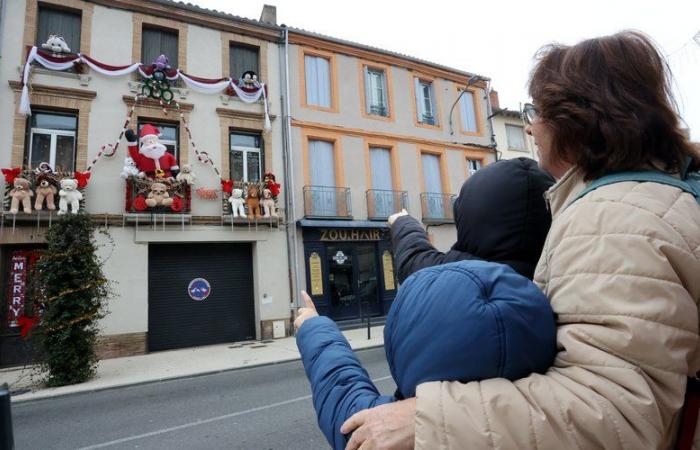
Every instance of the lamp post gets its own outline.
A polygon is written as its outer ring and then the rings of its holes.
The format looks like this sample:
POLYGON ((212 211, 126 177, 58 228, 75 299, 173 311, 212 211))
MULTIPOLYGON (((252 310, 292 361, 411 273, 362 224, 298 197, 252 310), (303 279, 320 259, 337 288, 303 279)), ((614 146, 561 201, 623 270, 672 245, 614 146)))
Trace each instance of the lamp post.
POLYGON ((454 135, 454 131, 453 126, 452 117, 454 109, 459 101, 463 95, 468 89, 470 86, 479 81, 485 81, 484 78, 478 75, 472 75, 468 80, 464 89, 460 93, 456 100, 453 104, 450 111, 449 117, 449 121, 450 135, 454 135))

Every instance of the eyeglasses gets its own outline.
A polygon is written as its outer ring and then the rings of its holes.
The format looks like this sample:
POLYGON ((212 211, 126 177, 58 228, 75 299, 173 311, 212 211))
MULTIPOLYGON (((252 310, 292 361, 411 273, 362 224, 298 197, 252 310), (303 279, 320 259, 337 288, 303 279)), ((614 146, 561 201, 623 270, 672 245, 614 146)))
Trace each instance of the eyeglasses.
POLYGON ((527 103, 523 105, 521 113, 522 120, 527 124, 530 125, 535 121, 538 116, 537 110, 535 106, 531 103, 527 103))

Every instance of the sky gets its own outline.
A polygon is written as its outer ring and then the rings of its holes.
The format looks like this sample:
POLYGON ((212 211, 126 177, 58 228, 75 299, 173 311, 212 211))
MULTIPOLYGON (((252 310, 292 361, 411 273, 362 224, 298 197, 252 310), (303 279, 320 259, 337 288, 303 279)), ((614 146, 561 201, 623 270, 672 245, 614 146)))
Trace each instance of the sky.
POLYGON ((276 6, 278 23, 408 55, 491 78, 492 88, 498 91, 501 108, 518 109, 520 104, 528 101, 526 85, 535 52, 543 45, 553 42, 573 44, 583 39, 612 33, 625 29, 641 30, 651 36, 667 58, 673 74, 675 95, 680 114, 695 141, 700 141, 700 45, 692 38, 700 32, 700 0, 607 0, 563 1, 535 0, 515 2, 496 0, 481 2, 434 0, 427 1, 403 0, 358 0, 350 1, 314 0, 188 0, 196 5, 258 20, 264 3, 276 6))

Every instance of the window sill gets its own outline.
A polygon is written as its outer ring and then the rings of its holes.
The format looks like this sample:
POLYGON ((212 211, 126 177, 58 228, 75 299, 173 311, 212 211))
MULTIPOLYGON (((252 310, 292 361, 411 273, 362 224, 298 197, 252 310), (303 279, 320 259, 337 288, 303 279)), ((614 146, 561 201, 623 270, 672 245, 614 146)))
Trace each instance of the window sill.
MULTIPOLYGON (((233 102, 246 103, 237 96, 230 96, 225 94, 221 94, 219 97, 223 105, 228 105, 232 100, 233 102)), ((264 102, 262 95, 259 100, 254 103, 256 104, 262 104, 264 102)), ((271 100, 268 97, 268 110, 272 104, 271 100)))
MULTIPOLYGON (((92 77, 90 75, 64 71, 58 71, 50 70, 36 65, 31 68, 32 74, 36 74, 53 76, 58 77, 72 79, 78 79, 81 86, 88 86, 90 82, 92 77)), ((23 65, 18 67, 18 72, 23 75, 23 65)))

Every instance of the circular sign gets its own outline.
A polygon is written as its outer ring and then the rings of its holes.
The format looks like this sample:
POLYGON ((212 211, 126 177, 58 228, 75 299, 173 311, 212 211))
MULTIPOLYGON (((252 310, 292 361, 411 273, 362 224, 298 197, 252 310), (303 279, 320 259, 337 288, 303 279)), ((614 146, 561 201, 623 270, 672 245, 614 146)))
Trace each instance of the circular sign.
POLYGON ((188 293, 191 298, 196 301, 200 301, 205 300, 209 296, 211 292, 211 288, 210 284, 206 279, 202 278, 194 278, 189 284, 188 289, 188 293))

